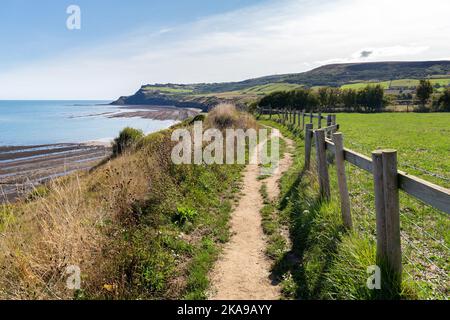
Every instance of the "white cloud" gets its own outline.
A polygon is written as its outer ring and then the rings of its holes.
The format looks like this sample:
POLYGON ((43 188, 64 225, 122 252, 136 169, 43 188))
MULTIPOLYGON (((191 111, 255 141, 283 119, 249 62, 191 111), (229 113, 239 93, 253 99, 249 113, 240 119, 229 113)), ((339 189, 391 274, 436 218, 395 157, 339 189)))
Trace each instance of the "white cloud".
POLYGON ((112 43, 89 49, 80 49, 53 59, 29 65, 0 74, 0 98, 20 99, 73 98, 110 98, 133 93, 141 84, 157 82, 208 82, 231 81, 272 74, 301 72, 326 63, 343 62, 393 60, 414 60, 437 59, 448 56, 448 35, 450 31, 450 20, 447 16, 450 11, 450 2, 446 0, 430 0, 425 3, 420 0, 340 0, 336 1, 286 0, 213 16, 182 26, 165 26, 155 31, 138 30, 132 34, 119 37, 112 43), (372 52, 366 57, 361 57, 361 51, 372 52))
POLYGON ((376 48, 365 48, 352 54, 352 58, 356 60, 361 59, 367 58, 371 59, 382 58, 387 58, 403 56, 405 57, 410 56, 414 56, 421 53, 425 52, 431 48, 428 46, 404 46, 399 45, 395 46, 376 48), (365 57, 363 53, 368 54, 365 57))

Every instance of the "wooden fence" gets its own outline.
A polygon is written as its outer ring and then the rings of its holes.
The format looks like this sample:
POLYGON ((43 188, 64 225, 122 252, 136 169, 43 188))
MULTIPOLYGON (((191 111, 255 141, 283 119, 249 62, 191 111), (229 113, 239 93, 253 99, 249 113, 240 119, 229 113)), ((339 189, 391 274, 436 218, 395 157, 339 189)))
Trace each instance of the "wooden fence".
POLYGON ((283 109, 279 110, 261 108, 257 111, 261 114, 265 114, 279 122, 296 126, 304 130, 305 148, 305 169, 310 171, 311 153, 314 144, 316 149, 317 171, 320 189, 320 193, 324 200, 329 200, 331 196, 327 157, 327 151, 334 155, 336 167, 342 218, 344 226, 349 229, 353 227, 351 212, 351 206, 345 168, 345 161, 373 175, 376 216, 377 251, 377 263, 386 268, 389 274, 393 276, 393 285, 400 286, 402 267, 400 223, 399 189, 422 202, 450 215, 450 190, 401 171, 397 170, 397 150, 377 150, 372 152, 371 158, 344 147, 344 141, 342 133, 337 132, 340 126, 336 123, 336 115, 309 114, 304 111, 283 109), (322 128, 322 120, 326 120, 326 126, 322 128), (315 131, 313 121, 318 120, 315 131))

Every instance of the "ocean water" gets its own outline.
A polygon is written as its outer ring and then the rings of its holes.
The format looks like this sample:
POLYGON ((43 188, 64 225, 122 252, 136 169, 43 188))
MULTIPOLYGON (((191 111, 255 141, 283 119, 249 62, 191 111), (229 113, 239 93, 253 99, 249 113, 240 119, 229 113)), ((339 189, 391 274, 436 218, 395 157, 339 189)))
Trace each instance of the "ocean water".
POLYGON ((61 143, 76 143, 97 140, 109 140, 117 136, 122 129, 128 126, 142 130, 146 133, 155 132, 169 127, 176 122, 171 120, 163 121, 138 118, 111 118, 107 116, 117 112, 133 110, 124 110, 117 106, 106 105, 111 101, 0 101, 0 146, 22 146, 61 143))

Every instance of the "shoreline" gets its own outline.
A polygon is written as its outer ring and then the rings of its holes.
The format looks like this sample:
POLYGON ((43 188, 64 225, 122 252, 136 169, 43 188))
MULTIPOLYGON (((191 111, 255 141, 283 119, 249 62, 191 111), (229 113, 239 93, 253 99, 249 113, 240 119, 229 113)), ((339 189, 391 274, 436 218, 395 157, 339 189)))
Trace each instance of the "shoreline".
MULTIPOLYGON (((34 188, 53 179, 79 171, 88 171, 109 157, 112 153, 112 143, 115 138, 99 138, 86 141, 63 143, 51 143, 35 145, 12 145, 0 146, 0 203, 14 202, 28 194, 34 188)), ((120 110, 109 115, 101 115, 111 118, 123 117, 128 118, 137 117, 152 120, 173 120, 178 122, 201 113, 201 109, 183 109, 175 107, 146 106, 137 106, 118 106, 120 110)), ((155 131, 145 132, 146 135, 155 131)), ((97 113, 90 116, 99 116, 97 113)))
POLYGON ((16 146, 0 147, 0 204, 3 203, 13 202, 25 196, 36 187, 53 179, 79 171, 88 171, 110 156, 112 152, 111 148, 104 145, 89 145, 81 143, 76 144, 72 143, 66 144, 52 144, 33 146, 16 146))

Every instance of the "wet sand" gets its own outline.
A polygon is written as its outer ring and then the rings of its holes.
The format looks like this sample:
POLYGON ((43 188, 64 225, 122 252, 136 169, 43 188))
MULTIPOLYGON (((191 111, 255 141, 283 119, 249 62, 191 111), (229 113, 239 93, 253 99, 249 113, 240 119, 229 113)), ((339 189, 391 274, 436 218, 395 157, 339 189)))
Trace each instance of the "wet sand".
POLYGON ((193 117, 203 111, 201 109, 189 108, 181 108, 169 106, 160 106, 138 105, 134 105, 130 106, 126 105, 124 106, 118 106, 118 111, 107 112, 99 114, 97 113, 80 117, 94 117, 103 116, 109 118, 131 118, 136 117, 144 119, 159 120, 169 120, 182 121, 190 117, 193 117))
POLYGON ((64 144, 29 146, 16 146, 0 147, 0 203, 8 202, 12 202, 27 194, 36 186, 52 179, 66 175, 79 170, 88 170, 95 166, 111 154, 111 149, 108 143, 88 143, 84 144, 64 144))
POLYGON ((173 120, 182 121, 190 117, 195 116, 202 111, 199 109, 186 108, 168 107, 149 106, 143 105, 136 105, 132 106, 124 106, 120 109, 130 109, 130 111, 116 113, 107 117, 114 118, 124 117, 126 118, 137 117, 146 119, 159 120, 173 120))

